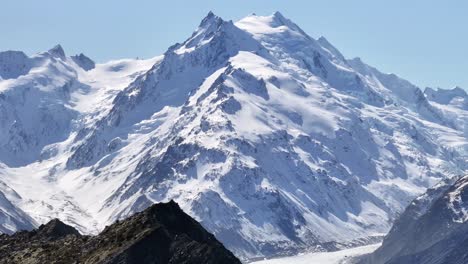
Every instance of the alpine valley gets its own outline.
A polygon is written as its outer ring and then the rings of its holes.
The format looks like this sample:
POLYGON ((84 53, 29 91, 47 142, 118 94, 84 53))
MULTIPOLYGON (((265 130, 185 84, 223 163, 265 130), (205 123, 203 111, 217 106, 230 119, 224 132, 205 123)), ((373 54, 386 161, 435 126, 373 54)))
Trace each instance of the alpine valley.
POLYGON ((226 21, 210 12, 187 40, 169 47, 163 55, 144 60, 128 59, 96 64, 85 55, 67 56, 60 45, 30 57, 19 51, 0 52, 0 232, 9 234, 22 229, 31 230, 56 218, 73 227, 82 234, 97 234, 117 220, 124 219, 157 203, 173 200, 243 261, 317 250, 332 250, 378 242, 390 229, 393 222, 412 200, 440 181, 465 173, 468 169, 468 95, 461 87, 450 90, 428 88, 424 90, 395 75, 383 73, 358 58, 347 59, 323 37, 316 39, 309 36, 297 25, 277 12, 270 16, 250 15, 236 22, 226 21))

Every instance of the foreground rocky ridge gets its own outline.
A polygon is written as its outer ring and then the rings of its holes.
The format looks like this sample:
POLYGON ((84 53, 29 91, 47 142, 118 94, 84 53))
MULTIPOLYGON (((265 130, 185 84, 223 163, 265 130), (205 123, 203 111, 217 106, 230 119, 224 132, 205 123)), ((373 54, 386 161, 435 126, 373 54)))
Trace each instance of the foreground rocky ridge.
POLYGON ((141 212, 123 221, 117 222, 107 227, 98 236, 83 236, 74 228, 65 224, 59 220, 55 219, 33 231, 20 231, 13 235, 0 234, 0 263, 16 264, 39 263, 115 263, 123 264, 152 263, 156 264, 171 263, 210 263, 214 264, 223 263, 240 263, 240 261, 198 223, 182 211, 174 201, 167 203, 156 204, 141 212))
POLYGON ((464 264, 468 262, 468 175, 457 179, 444 181, 429 190, 423 195, 414 200, 400 217, 396 220, 394 225, 384 240, 382 246, 373 253, 361 259, 359 263, 364 264, 382 263, 389 264, 464 264))

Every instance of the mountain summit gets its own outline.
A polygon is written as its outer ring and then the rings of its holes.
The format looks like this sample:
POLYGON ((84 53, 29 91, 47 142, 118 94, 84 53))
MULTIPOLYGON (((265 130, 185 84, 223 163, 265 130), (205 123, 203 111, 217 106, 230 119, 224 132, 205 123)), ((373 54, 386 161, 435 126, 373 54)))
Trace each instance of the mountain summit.
POLYGON ((48 51, 48 53, 52 55, 53 56, 59 57, 60 58, 65 59, 65 53, 61 45, 59 44, 55 46, 48 51))
MULTIPOLYGON (((96 233, 114 221, 128 217, 158 202, 174 200, 240 258, 245 259, 291 254, 310 249, 328 250, 375 241, 389 230, 392 222, 412 199, 440 180, 467 171, 467 135, 459 123, 466 122, 467 110, 458 106, 459 96, 447 106, 430 98, 418 87, 394 74, 383 73, 359 59, 348 60, 325 38, 315 39, 279 13, 268 16, 250 15, 236 22, 226 21, 209 12, 189 39, 172 46, 162 55, 148 60, 118 60, 85 68, 74 58, 40 58, 47 62, 3 79, 0 83, 0 159, 0 191, 6 199, 1 208, 16 221, 7 231, 44 223, 53 218, 65 219, 81 232, 96 233)), ((9 62, 0 67, 0 74, 17 65, 9 62)))

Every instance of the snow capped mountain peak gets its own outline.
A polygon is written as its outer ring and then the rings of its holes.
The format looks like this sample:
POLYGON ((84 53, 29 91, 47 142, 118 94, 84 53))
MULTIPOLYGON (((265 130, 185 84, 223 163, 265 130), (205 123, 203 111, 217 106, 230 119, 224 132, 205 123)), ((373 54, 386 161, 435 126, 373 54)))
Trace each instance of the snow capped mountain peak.
POLYGON ((210 33, 211 32, 216 31, 216 30, 221 24, 225 22, 222 18, 216 15, 211 11, 205 16, 207 17, 203 18, 198 28, 195 32, 195 35, 196 33, 201 31, 210 33))
MULTIPOLYGON (((96 65, 84 55, 57 60, 52 59, 15 79, 0 82, 0 104, 0 132, 0 161, 8 165, 0 168, 0 179, 21 195, 31 197, 32 203, 18 198, 12 203, 39 222, 45 222, 45 215, 62 216, 84 231, 93 232, 113 221, 141 210, 153 203, 173 199, 241 257, 272 256, 282 251, 295 252, 319 245, 345 242, 354 238, 366 239, 387 231, 391 220, 412 198, 447 174, 457 173, 464 169, 467 145, 465 135, 457 128, 446 124, 447 118, 426 99, 418 87, 394 75, 385 74, 359 60, 348 60, 325 38, 313 39, 291 21, 279 13, 268 16, 251 15, 235 23, 224 20, 210 12, 186 41, 172 46, 162 55, 146 61, 123 60, 96 65), (33 192, 36 185, 49 192, 33 192)), ((461 117, 462 109, 449 114, 461 117)))
POLYGON ((58 57, 62 59, 65 59, 65 54, 64 50, 60 44, 57 44, 52 48, 48 50, 48 53, 53 56, 56 57, 58 57))
POLYGON ((28 74, 32 68, 41 67, 45 63, 50 61, 50 58, 60 58, 63 62, 66 58, 65 53, 63 49, 60 45, 56 45, 51 49, 46 52, 42 52, 29 57, 24 52, 20 51, 8 51, 0 52, 0 77, 5 80, 17 78, 24 75, 28 74))
MULTIPOLYGON (((191 37, 184 42, 181 46, 184 51, 190 51, 198 45, 202 45, 210 41, 213 37, 215 33, 220 31, 222 26, 227 23, 222 19, 214 14, 211 10, 207 15, 201 22, 199 26, 193 33, 191 37)), ((181 52, 181 48, 179 48, 179 52, 181 52)))
MULTIPOLYGON (((234 25, 232 21, 225 21, 221 18, 210 12, 201 22, 199 27, 194 32, 190 38, 180 45, 176 45, 168 50, 168 52, 173 51, 178 54, 194 51, 195 49, 205 45, 210 44, 210 47, 216 47, 221 44, 225 47, 219 47, 229 52, 233 52, 235 50, 241 50, 245 49, 255 50, 259 48, 259 44, 252 40, 249 36, 234 25)), ((220 49, 219 52, 223 52, 220 49)))
POLYGON ((302 29, 289 19, 285 18, 280 12, 276 12, 269 16, 261 16, 254 14, 248 16, 235 23, 237 26, 253 34, 267 34, 278 33, 286 31, 292 31, 303 36, 308 37, 308 36, 302 29))
POLYGON ((199 26, 199 28, 203 28, 208 27, 213 24, 218 24, 224 21, 223 20, 223 19, 216 15, 211 11, 209 11, 207 15, 203 18, 199 26))
MULTIPOLYGON (((445 114, 450 116, 453 111, 457 109, 468 110, 468 95, 466 91, 460 87, 456 87, 452 89, 443 89, 439 88, 435 89, 428 87, 424 90, 424 94, 427 99, 432 102, 445 114)), ((463 116, 460 121, 468 120, 468 116, 463 116)), ((468 133, 468 126, 466 128, 468 133)))
POLYGON ((275 11, 271 16, 272 17, 272 21, 276 23, 276 26, 286 26, 292 23, 291 22, 291 21, 283 16, 279 11, 275 11))
POLYGON ((302 30, 302 29, 289 19, 285 17, 278 11, 275 11, 271 16, 271 25, 275 27, 279 27, 284 26, 290 28, 290 29, 298 31, 304 34, 306 33, 302 30))
POLYGON ((277 11, 275 11, 272 15, 274 18, 279 19, 285 21, 287 20, 282 14, 281 12, 277 11))

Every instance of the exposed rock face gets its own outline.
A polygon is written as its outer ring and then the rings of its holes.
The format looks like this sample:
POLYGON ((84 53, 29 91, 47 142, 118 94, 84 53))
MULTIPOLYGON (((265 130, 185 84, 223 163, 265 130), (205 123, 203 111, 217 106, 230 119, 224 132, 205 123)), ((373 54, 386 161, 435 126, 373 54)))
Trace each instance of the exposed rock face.
POLYGON ((240 261, 198 223, 182 211, 176 203, 172 202, 156 204, 124 221, 114 223, 97 236, 83 236, 75 229, 55 219, 33 231, 21 231, 13 235, 0 235, 0 263, 113 263, 117 264, 148 263, 240 263, 240 261))
POLYGON ((28 58, 23 52, 19 51, 5 51, 0 53, 0 79, 7 79, 16 78, 29 72, 31 66, 31 62, 28 58))
POLYGON ((86 56, 82 53, 78 54, 80 55, 76 55, 71 57, 72 59, 75 63, 86 71, 87 71, 91 70, 95 68, 95 62, 90 59, 90 58, 86 56))
POLYGON ((448 180, 431 189, 425 194, 413 201, 407 209, 395 223, 391 230, 384 240, 382 246, 373 253, 363 258, 359 263, 412 264, 461 264, 468 263, 468 174, 452 183, 448 180))

